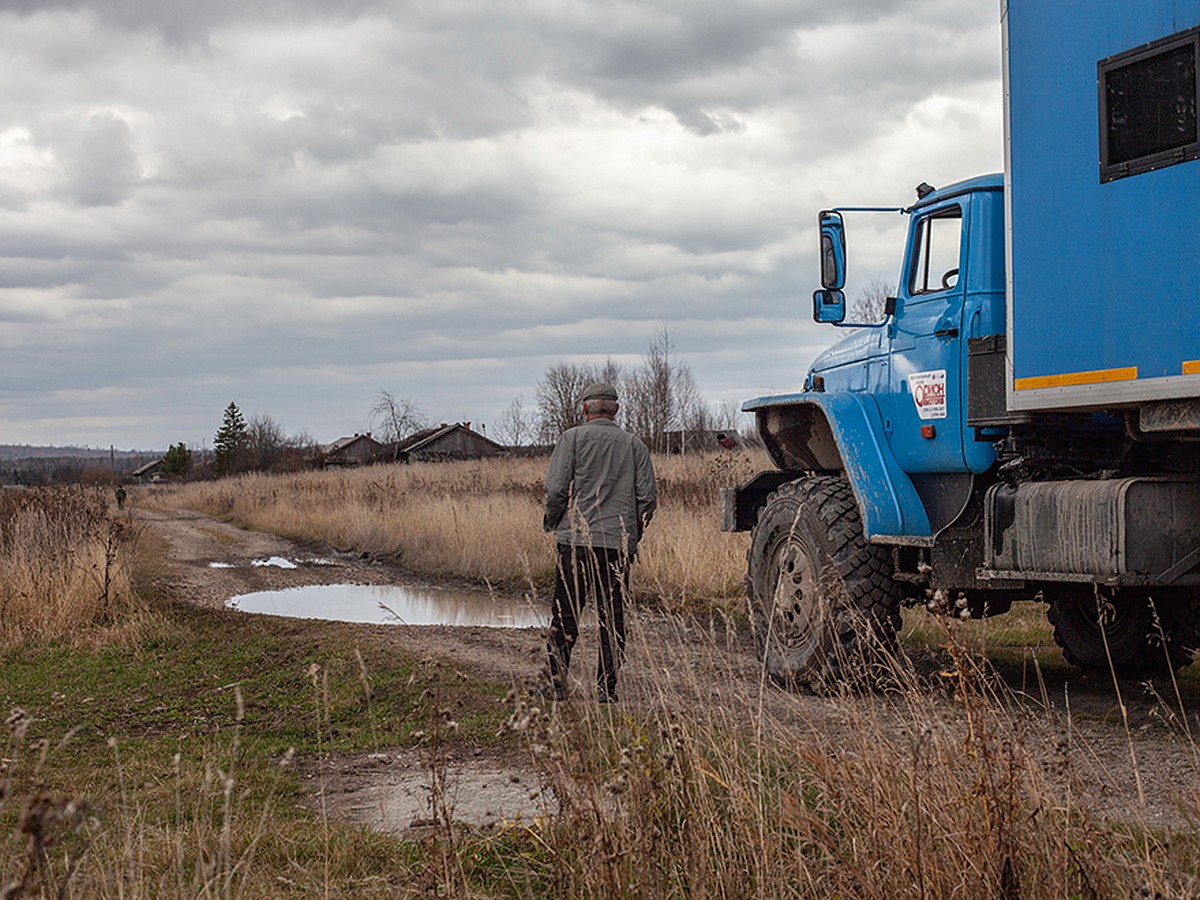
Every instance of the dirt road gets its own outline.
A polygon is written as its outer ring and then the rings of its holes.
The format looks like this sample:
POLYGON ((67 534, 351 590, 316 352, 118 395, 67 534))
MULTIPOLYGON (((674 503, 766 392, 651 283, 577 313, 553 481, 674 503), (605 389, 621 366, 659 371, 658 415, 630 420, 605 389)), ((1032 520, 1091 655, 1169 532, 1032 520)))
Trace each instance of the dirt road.
MULTIPOLYGON (((1193 733, 1200 733, 1194 697, 1172 715, 1135 683, 1122 685, 1127 723, 1110 683, 1055 670, 1047 676, 1045 698, 1031 698, 1025 707, 1029 739, 1048 760, 1069 753, 1079 800, 1098 815, 1162 827, 1184 822, 1183 805, 1196 810, 1200 761, 1196 745, 1180 735, 1182 718, 1190 719, 1193 733)), ((719 618, 699 623, 644 610, 631 613, 629 650, 622 674, 622 703, 633 709, 654 700, 698 714, 717 709, 751 724, 757 715, 785 725, 798 741, 837 742, 854 720, 868 714, 903 731, 912 721, 886 697, 825 698, 788 693, 764 683, 748 633, 719 618)), ((238 594, 318 584, 414 584, 414 577, 383 562, 330 548, 304 547, 271 535, 247 531, 188 510, 136 510, 134 515, 169 546, 170 588, 176 598, 216 608, 238 594)), ((320 797, 330 813, 387 830, 403 831, 421 825, 427 815, 428 767, 413 753, 398 751, 336 760, 320 797)), ((480 677, 523 685, 539 670, 545 637, 538 629, 398 625, 362 626, 365 639, 390 643, 420 658, 434 659, 480 677)), ((451 761, 448 776, 455 786, 455 815, 478 824, 538 812, 546 799, 539 794, 537 775, 525 760, 469 752, 451 761)), ((589 678, 594 664, 596 638, 585 626, 574 674, 589 678)), ((914 663, 932 674, 945 662, 926 654, 914 663)), ((586 682, 576 682, 573 702, 590 702, 586 682)), ((955 704, 946 698, 937 714, 949 720, 958 714, 955 704)), ((1011 684, 1023 676, 1015 671, 1006 676, 1011 684)))

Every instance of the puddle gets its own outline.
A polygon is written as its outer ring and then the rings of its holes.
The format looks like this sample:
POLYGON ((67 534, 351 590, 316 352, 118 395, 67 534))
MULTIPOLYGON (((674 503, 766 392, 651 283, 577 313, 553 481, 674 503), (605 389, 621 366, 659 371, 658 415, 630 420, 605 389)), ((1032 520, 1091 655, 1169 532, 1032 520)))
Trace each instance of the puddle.
MULTIPOLYGON (((392 759, 386 754, 375 754, 348 768, 325 795, 323 804, 330 814, 383 832, 403 834, 435 825, 430 802, 431 771, 428 763, 409 754, 392 759)), ((448 811, 454 821, 488 829, 499 827, 506 822, 523 821, 530 822, 557 808, 553 795, 543 791, 537 773, 521 767, 501 767, 491 762, 449 762, 441 774, 448 811)), ((321 804, 322 796, 320 789, 313 795, 312 806, 321 804)))
MULTIPOLYGON (((285 569, 295 569, 302 565, 327 566, 337 564, 332 560, 322 558, 306 559, 297 562, 276 555, 269 558, 252 560, 249 565, 255 567, 273 567, 285 569)), ((210 562, 207 567, 221 569, 238 568, 240 564, 225 562, 210 562)))
POLYGON ((383 624, 479 626, 527 628, 548 625, 548 616, 523 601, 494 598, 484 593, 394 586, 334 584, 308 586, 240 595, 227 601, 226 606, 243 612, 360 623, 383 624))
POLYGON ((278 556, 274 556, 267 559, 253 560, 251 565, 257 567, 275 567, 287 569, 293 569, 297 568, 297 564, 287 559, 278 556))

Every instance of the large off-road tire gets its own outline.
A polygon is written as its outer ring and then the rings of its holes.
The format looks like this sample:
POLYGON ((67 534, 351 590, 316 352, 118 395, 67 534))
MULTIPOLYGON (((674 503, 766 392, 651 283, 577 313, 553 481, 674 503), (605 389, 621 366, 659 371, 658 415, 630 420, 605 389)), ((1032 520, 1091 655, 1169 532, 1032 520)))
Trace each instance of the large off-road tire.
POLYGON ((1048 612, 1055 639, 1069 663, 1085 671, 1113 671, 1121 677, 1137 677, 1170 671, 1189 664, 1200 641, 1200 608, 1194 591, 1162 589, 1157 591, 1127 590, 1108 595, 1088 590, 1062 593, 1052 598, 1048 612))
POLYGON ((824 688, 837 682, 859 682, 878 661, 880 651, 892 646, 899 621, 899 590, 892 578, 892 559, 887 549, 867 544, 852 490, 842 478, 814 476, 784 485, 770 496, 754 528, 748 558, 748 594, 758 651, 767 673, 779 683, 824 688))

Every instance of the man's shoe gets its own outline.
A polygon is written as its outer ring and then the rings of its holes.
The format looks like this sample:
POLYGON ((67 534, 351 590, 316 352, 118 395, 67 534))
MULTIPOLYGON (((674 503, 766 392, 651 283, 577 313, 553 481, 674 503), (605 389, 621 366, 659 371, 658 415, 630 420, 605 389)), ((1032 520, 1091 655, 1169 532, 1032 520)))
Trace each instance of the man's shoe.
POLYGON ((618 698, 615 693, 605 692, 600 692, 598 699, 599 704, 614 704, 618 702, 618 698))

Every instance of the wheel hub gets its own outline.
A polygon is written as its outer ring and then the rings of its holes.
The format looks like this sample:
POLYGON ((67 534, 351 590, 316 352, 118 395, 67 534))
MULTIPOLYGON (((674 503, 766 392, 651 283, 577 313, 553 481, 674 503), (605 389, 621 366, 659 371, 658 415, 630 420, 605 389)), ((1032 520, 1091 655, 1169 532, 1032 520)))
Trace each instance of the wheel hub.
POLYGON ((778 641, 787 647, 796 647, 808 640, 818 624, 823 602, 817 568, 811 552, 799 541, 789 540, 782 542, 776 553, 774 569, 776 577, 772 609, 772 628, 778 641))

